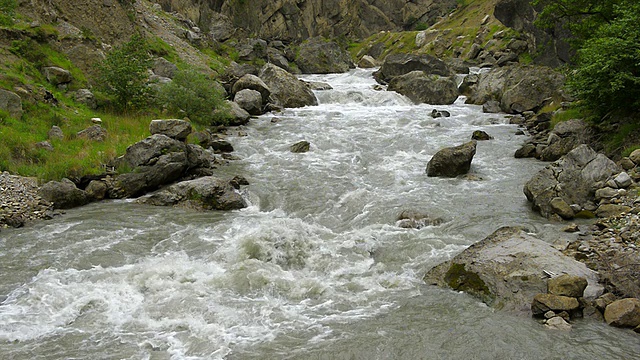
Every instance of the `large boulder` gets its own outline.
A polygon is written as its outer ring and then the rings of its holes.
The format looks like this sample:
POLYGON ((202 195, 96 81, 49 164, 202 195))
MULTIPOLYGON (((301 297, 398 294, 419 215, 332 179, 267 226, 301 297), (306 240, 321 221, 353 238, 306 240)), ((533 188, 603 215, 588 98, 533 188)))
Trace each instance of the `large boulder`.
POLYGON ((259 91, 248 89, 244 89, 237 92, 234 97, 234 102, 238 104, 240 107, 252 115, 260 115, 263 113, 262 108, 263 100, 261 95, 259 91))
POLYGON ((619 167, 612 161, 605 156, 597 153, 586 145, 580 145, 561 159, 549 165, 532 177, 524 186, 523 190, 528 200, 532 202, 533 209, 539 211, 543 216, 548 217, 558 215, 565 219, 571 219, 574 215, 575 209, 579 211, 590 208, 594 201, 594 193, 597 183, 603 182, 620 173, 619 167))
POLYGON ((47 81, 54 85, 60 85, 70 83, 73 79, 71 73, 67 70, 57 67, 44 67, 43 71, 47 81))
POLYGON ((336 42, 325 39, 321 37, 314 37, 303 42, 300 46, 295 62, 303 73, 310 74, 344 73, 355 66, 349 54, 339 46, 336 42))
POLYGON ((488 305, 501 310, 529 313, 532 300, 536 295, 547 292, 547 281, 544 276, 545 272, 572 274, 587 279, 588 283, 584 296, 591 299, 600 295, 602 288, 598 283, 597 274, 578 261, 564 255, 550 244, 530 234, 520 227, 502 227, 480 242, 474 244, 452 259, 441 264, 428 271, 424 278, 427 283, 466 292, 480 299, 488 305))
POLYGON ((238 104, 232 101, 226 100, 225 102, 228 109, 228 114, 230 117, 228 121, 228 126, 239 126, 244 125, 248 123, 251 115, 238 104))
POLYGON ((247 89, 258 91, 261 95, 264 104, 267 102, 271 93, 271 91, 264 81, 257 76, 252 74, 246 74, 236 81, 233 85, 231 93, 234 95, 242 90, 247 89))
POLYGON ((152 163, 136 167, 134 171, 122 174, 107 182, 109 190, 108 191, 110 198, 127 198, 136 197, 157 189, 161 186, 172 183, 183 177, 189 168, 188 157, 186 152, 171 152, 166 154, 158 156, 152 163))
POLYGON ((392 78, 389 83, 388 90, 397 92, 407 97, 416 103, 425 103, 435 105, 446 105, 454 103, 459 94, 457 85, 453 77, 444 77, 436 75, 430 75, 422 71, 415 71, 392 78))
POLYGON ((157 162, 158 158, 164 155, 172 153, 186 153, 186 145, 181 141, 174 139, 162 134, 154 134, 130 146, 126 150, 125 155, 123 155, 122 160, 126 165, 132 168, 149 165, 157 162))
POLYGON ((172 139, 180 141, 185 141, 190 133, 192 132, 192 127, 190 122, 184 120, 176 119, 160 119, 156 120, 151 120, 149 128, 151 135, 159 134, 164 135, 172 139))
POLYGON ((6 90, 0 89, 0 109, 8 112, 11 117, 18 119, 22 118, 23 112, 21 98, 15 93, 6 90))
POLYGON ((415 71, 421 71, 430 75, 449 76, 454 75, 452 71, 445 62, 433 56, 426 54, 391 54, 386 57, 380 69, 374 73, 374 78, 379 82, 385 84, 389 82, 392 78, 415 71))
POLYGON ((547 145, 540 153, 538 157, 540 160, 547 161, 556 161, 580 145, 588 142, 589 132, 587 124, 582 119, 573 119, 565 122, 561 122, 556 125, 550 133, 547 141, 547 145))
POLYGON ((246 207, 246 203, 230 182, 211 176, 207 176, 192 180, 179 182, 155 193, 139 199, 138 203, 160 206, 178 206, 201 210, 229 210, 240 209, 246 207))
POLYGON ((164 58, 160 57, 160 58, 155 59, 153 65, 152 70, 155 75, 166 78, 173 79, 173 78, 178 70, 177 66, 164 58))
POLYGON ((471 141, 455 147, 445 148, 437 152, 428 163, 426 170, 428 176, 432 177, 436 176, 445 177, 454 177, 465 174, 469 171, 471 163, 476 151, 477 141, 471 141))
POLYGON ((317 98, 304 82, 300 80, 293 75, 278 67, 272 64, 266 64, 261 70, 259 76, 271 90, 271 98, 276 105, 287 108, 295 108, 318 104, 317 98))
POLYGON ((499 101, 501 110, 508 113, 522 113, 526 111, 536 110, 542 107, 548 99, 562 99, 562 88, 564 84, 564 77, 559 73, 548 67, 525 65, 508 65, 479 75, 477 83, 471 87, 467 103, 482 105, 492 100, 499 101))
POLYGON ((38 195, 43 199, 53 204, 55 209, 68 209, 84 205, 90 202, 92 200, 85 191, 78 189, 74 183, 70 180, 65 178, 60 181, 51 181, 43 185, 38 191, 38 195))

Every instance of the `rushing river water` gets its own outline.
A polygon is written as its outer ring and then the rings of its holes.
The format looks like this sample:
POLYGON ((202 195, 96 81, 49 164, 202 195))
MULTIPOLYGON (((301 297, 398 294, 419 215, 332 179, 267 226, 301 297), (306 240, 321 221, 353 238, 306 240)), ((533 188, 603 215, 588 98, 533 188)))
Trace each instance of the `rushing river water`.
POLYGON ((451 111, 452 117, 432 119, 430 105, 413 105, 398 93, 374 91, 371 71, 355 70, 347 74, 305 77, 330 83, 335 89, 317 93, 320 105, 255 118, 242 134, 229 138, 241 159, 220 170, 224 176, 243 174, 252 184, 242 191, 251 206, 240 211, 200 213, 179 209, 144 206, 128 201, 104 202, 69 211, 62 218, 0 233, 0 359, 526 359, 632 359, 640 352, 637 335, 590 321, 577 321, 572 332, 548 331, 531 319, 495 312, 470 296, 426 285, 420 280, 427 269, 445 260, 504 225, 524 225, 551 243, 559 236, 558 225, 550 225, 529 210, 521 185, 545 164, 532 160, 514 160, 513 153, 524 140, 503 115, 483 114, 479 106, 464 105, 462 98, 453 105, 434 108, 451 111), (484 130, 496 139, 479 143, 471 169, 477 180, 428 178, 424 168, 437 149, 467 142, 474 130, 484 130), (418 210, 444 219, 445 223, 416 230, 396 227, 395 218, 404 209, 418 210), (310 153, 292 154, 288 146, 302 139, 311 142, 310 153))

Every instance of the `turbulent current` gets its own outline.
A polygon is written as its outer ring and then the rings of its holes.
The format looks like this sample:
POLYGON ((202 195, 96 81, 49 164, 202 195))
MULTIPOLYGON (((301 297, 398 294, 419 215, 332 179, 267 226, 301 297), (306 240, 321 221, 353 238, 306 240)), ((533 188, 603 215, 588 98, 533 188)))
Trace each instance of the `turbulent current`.
POLYGON ((131 201, 107 201, 68 211, 62 218, 0 232, 0 359, 579 359, 632 359, 640 352, 637 335, 588 320, 577 321, 572 332, 549 331, 531 319, 496 312, 470 296, 426 285, 422 280, 425 271, 505 225, 523 225, 547 241, 554 242, 561 233, 530 210, 521 187, 544 163, 512 157, 524 139, 503 114, 483 114, 479 106, 465 105, 463 97, 451 106, 414 105, 397 93, 373 90, 371 71, 356 69, 347 74, 304 77, 308 80, 328 82, 335 89, 316 92, 320 105, 260 116, 230 138, 240 159, 220 169, 220 176, 244 175, 252 184, 241 190, 250 207, 234 212, 202 212, 139 205, 131 201), (484 130, 495 139, 479 143, 469 178, 429 178, 424 169, 437 150, 469 141, 473 130, 484 130), (397 227, 396 219, 401 210, 416 210, 444 220, 442 224, 415 229, 397 227), (309 153, 290 153, 289 146, 303 139, 312 143, 309 153), (451 117, 433 119, 430 115, 433 108, 450 111, 451 117))

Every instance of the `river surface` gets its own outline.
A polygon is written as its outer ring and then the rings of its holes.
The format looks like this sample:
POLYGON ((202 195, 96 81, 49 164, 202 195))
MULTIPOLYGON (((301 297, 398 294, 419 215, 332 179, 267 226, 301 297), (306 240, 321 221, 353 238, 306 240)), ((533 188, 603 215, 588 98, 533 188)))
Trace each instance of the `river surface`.
POLYGON ((182 209, 143 206, 130 201, 103 202, 68 211, 62 218, 0 232, 0 359, 578 359, 633 359, 640 353, 640 342, 635 334, 591 321, 577 321, 572 332, 549 331, 529 318, 498 313, 467 295, 426 285, 421 278, 427 270, 505 225, 524 225, 550 243, 560 238, 559 225, 548 224, 529 209, 521 186, 545 164, 532 160, 517 160, 512 155, 525 139, 503 114, 483 114, 479 106, 465 105, 463 97, 451 106, 414 105, 396 93, 373 90, 372 72, 358 69, 346 74, 304 77, 330 83, 335 89, 316 93, 321 105, 261 116, 230 138, 240 159, 220 170, 221 177, 242 174, 252 183, 241 191, 251 206, 240 211, 199 213, 182 209), (474 129, 487 131, 495 140, 479 142, 471 170, 476 180, 427 178, 424 167, 437 150, 468 141, 474 129), (396 227, 396 217, 404 209, 421 211, 446 220, 443 224, 415 230, 396 227), (310 153, 292 154, 288 146, 303 139, 311 143, 310 153), (452 117, 434 119, 429 115, 434 108, 451 111, 452 117))

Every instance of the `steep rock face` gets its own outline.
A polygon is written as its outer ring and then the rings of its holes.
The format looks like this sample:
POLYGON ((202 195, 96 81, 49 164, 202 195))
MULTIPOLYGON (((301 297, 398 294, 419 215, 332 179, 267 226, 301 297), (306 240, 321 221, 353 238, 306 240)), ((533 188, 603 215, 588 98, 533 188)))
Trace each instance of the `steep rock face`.
POLYGON ((562 24, 557 24, 551 29, 544 30, 535 26, 534 22, 540 9, 539 5, 535 7, 531 5, 531 0, 498 0, 494 10, 494 16, 506 26, 522 33, 526 34, 529 48, 532 49, 531 53, 539 54, 534 60, 539 64, 555 67, 563 64, 569 62, 574 53, 567 41, 570 35, 568 31, 562 28, 562 24))
POLYGON ((226 17, 233 26, 243 28, 265 39, 301 40, 318 35, 333 38, 343 35, 358 37, 365 37, 382 30, 399 30, 403 28, 411 28, 418 23, 433 23, 436 18, 446 13, 457 5, 455 0, 416 0, 409 2, 402 0, 309 0, 305 1, 293 0, 214 0, 210 1, 198 0, 156 0, 165 11, 178 11, 208 32, 216 31, 219 26, 220 13, 226 17))

